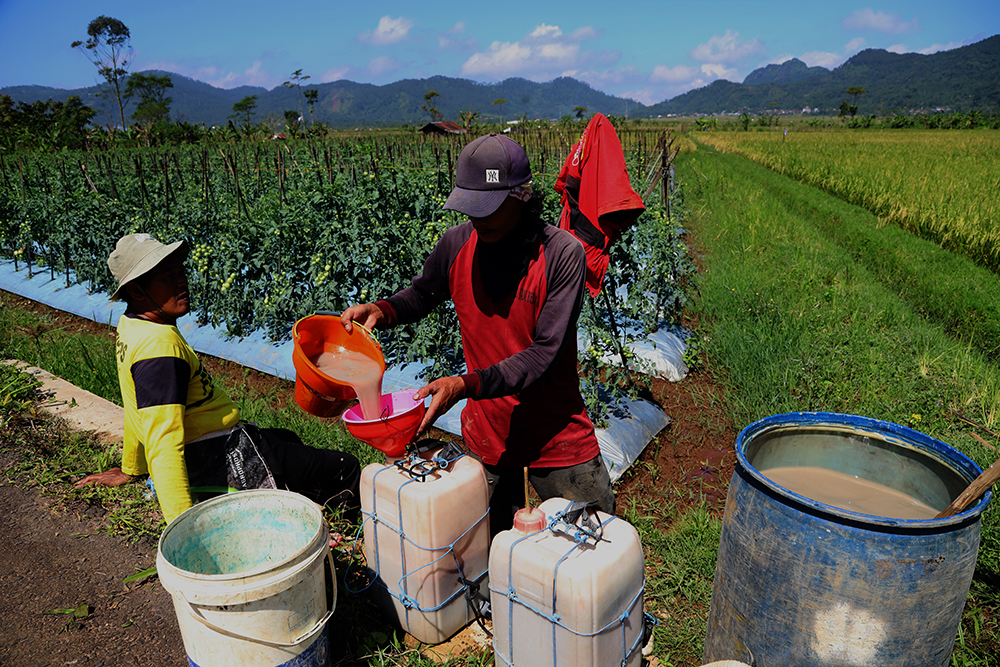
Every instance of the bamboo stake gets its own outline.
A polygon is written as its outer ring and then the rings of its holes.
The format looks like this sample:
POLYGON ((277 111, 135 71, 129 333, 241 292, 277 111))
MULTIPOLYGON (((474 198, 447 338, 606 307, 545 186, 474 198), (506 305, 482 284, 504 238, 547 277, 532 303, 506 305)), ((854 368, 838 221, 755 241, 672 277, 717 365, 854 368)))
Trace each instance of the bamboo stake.
POLYGON ((98 191, 96 187, 93 182, 89 176, 85 163, 81 163, 80 167, 86 181, 91 188, 92 192, 97 193, 98 191))
POLYGON ((962 512, 977 499, 988 491, 1000 477, 1000 460, 996 460, 987 470, 982 473, 944 510, 934 517, 935 519, 948 517, 962 512))
POLYGON ((525 502, 524 507, 525 511, 530 512, 531 509, 529 499, 529 467, 525 465, 523 469, 524 481, 524 494, 525 502))

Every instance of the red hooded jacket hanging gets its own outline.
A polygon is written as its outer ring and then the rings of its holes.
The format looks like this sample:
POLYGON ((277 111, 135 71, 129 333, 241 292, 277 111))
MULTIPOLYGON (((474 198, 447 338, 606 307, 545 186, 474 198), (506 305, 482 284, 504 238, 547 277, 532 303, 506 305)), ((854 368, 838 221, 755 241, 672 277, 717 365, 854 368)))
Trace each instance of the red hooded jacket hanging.
POLYGON ((597 113, 590 120, 578 143, 574 145, 557 179, 555 190, 561 194, 563 207, 558 226, 571 232, 583 243, 587 258, 587 286, 593 298, 598 294, 609 262, 609 251, 611 246, 645 209, 641 197, 631 188, 621 143, 612 124, 604 115, 597 113))

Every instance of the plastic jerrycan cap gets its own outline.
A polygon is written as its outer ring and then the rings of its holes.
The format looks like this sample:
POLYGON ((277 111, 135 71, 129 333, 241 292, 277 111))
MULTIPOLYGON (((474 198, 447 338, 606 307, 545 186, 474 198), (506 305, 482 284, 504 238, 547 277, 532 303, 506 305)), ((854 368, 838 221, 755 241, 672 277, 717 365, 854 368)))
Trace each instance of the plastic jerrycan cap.
POLYGON ((547 518, 545 513, 540 508, 523 508, 516 511, 513 521, 513 526, 516 531, 524 534, 528 534, 540 531, 546 526, 547 518))

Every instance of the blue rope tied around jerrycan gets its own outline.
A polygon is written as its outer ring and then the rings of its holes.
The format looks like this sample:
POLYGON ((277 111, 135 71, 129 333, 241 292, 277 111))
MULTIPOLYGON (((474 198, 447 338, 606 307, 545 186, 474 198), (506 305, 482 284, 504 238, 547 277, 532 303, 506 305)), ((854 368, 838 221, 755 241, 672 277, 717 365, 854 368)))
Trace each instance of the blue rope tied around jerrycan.
MULTIPOLYGON (((403 563, 404 549, 403 539, 424 552, 444 551, 441 555, 430 562, 410 572, 405 573, 398 581, 399 595, 390 590, 383 582, 382 587, 391 596, 400 602, 406 611, 406 621, 409 625, 409 609, 424 613, 436 611, 448 605, 459 595, 466 594, 472 582, 466 578, 455 552, 455 546, 488 517, 488 510, 465 531, 451 543, 442 547, 432 548, 417 544, 403 532, 402 497, 403 487, 414 482, 424 482, 429 474, 445 469, 466 455, 453 443, 449 443, 429 460, 421 457, 419 451, 406 458, 387 465, 375 473, 375 477, 388 470, 399 469, 410 475, 411 479, 402 483, 397 491, 398 529, 379 519, 374 513, 364 512, 365 518, 358 530, 345 578, 345 588, 351 593, 359 593, 368 589, 375 581, 375 576, 362 588, 356 591, 347 588, 346 579, 357 543, 357 538, 364 526, 364 522, 370 520, 376 524, 380 524, 400 536, 400 562, 403 563), (408 595, 406 581, 408 577, 434 565, 449 555, 453 557, 458 574, 458 581, 462 584, 443 602, 432 608, 421 607, 417 600, 408 595)), ((379 564, 378 531, 374 531, 375 573, 380 570, 379 564)), ((375 485, 373 479, 372 490, 372 507, 375 507, 375 485)))
MULTIPOLYGON (((604 527, 617 517, 613 516, 599 525, 586 510, 594 506, 595 502, 572 501, 565 509, 553 515, 546 526, 513 541, 508 550, 508 575, 507 590, 503 591, 490 587, 490 591, 504 595, 509 599, 508 612, 508 645, 510 649, 510 661, 497 650, 494 656, 505 664, 514 667, 513 614, 515 602, 550 622, 552 626, 552 665, 556 664, 556 634, 558 626, 579 637, 593 637, 603 633, 616 624, 620 624, 622 631, 622 659, 620 665, 624 666, 633 653, 641 647, 645 633, 641 631, 631 647, 627 646, 625 624, 629 616, 629 611, 644 593, 645 579, 639 590, 626 606, 624 612, 603 627, 591 633, 580 632, 562 623, 562 617, 556 613, 556 585, 559 567, 574 551, 588 544, 595 546, 601 541, 608 542, 603 536, 604 527), (552 613, 539 609, 520 599, 513 587, 513 569, 511 565, 514 548, 521 542, 546 530, 565 535, 574 541, 573 545, 557 562, 553 569, 552 592, 552 613), (582 524, 576 523, 582 515, 584 518, 582 524)), ((659 624, 650 614, 643 613, 644 622, 651 626, 659 624)))

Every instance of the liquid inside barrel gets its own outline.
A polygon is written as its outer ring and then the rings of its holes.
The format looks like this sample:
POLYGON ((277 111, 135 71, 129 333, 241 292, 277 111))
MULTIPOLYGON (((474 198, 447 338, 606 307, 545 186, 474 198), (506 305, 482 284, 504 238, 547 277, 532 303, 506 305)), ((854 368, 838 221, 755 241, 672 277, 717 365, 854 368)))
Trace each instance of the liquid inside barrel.
POLYGON ((948 445, 919 432, 888 422, 838 413, 793 413, 765 418, 744 429, 737 441, 737 467, 728 493, 703 661, 738 660, 759 665, 947 665, 975 567, 980 535, 980 516, 990 499, 989 493, 965 513, 943 519, 931 518, 950 503, 981 471, 975 463, 948 445))

